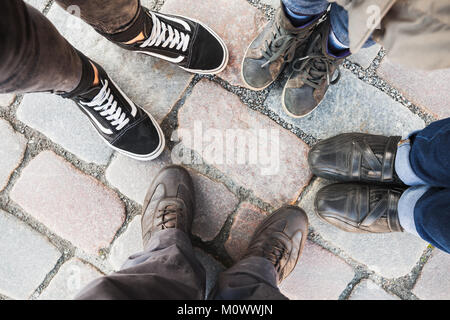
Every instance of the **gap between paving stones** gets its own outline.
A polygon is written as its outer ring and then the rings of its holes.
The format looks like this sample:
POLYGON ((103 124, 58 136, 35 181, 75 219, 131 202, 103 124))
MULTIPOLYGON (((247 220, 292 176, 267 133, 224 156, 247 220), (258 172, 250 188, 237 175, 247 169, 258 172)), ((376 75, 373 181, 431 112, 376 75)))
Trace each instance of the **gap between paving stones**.
MULTIPOLYGON (((123 225, 117 232, 112 244, 126 229, 131 219, 140 214, 140 206, 120 193, 105 180, 105 170, 111 161, 112 157, 106 166, 87 164, 57 145, 35 130, 28 128, 15 118, 15 112, 23 97, 18 95, 8 111, 0 113, 0 116, 8 120, 14 129, 24 134, 29 142, 22 162, 12 175, 7 186, 0 196, 0 206, 31 226, 32 228, 45 235, 63 254, 54 269, 50 272, 34 294, 36 297, 45 288, 64 262, 75 256, 87 261, 102 272, 109 271, 102 264, 100 259, 86 254, 74 247, 67 241, 58 237, 37 221, 33 221, 19 209, 9 203, 9 191, 22 170, 36 154, 44 150, 51 150, 64 158, 78 169, 92 176, 111 189, 115 191, 126 206, 126 219, 123 225)), ((178 126, 177 113, 195 86, 202 78, 206 78, 219 84, 226 90, 238 96, 242 102, 252 109, 266 115, 284 128, 292 132, 310 146, 317 142, 316 138, 303 132, 300 128, 286 123, 274 113, 264 108, 263 104, 273 86, 261 92, 256 93, 250 90, 237 86, 233 86, 217 76, 195 76, 173 108, 163 121, 162 126, 169 139, 173 131, 178 126)), ((341 252, 339 248, 333 248, 311 230, 309 236, 313 242, 321 246, 344 260, 355 269, 355 277, 341 294, 340 299, 347 299, 354 288, 361 280, 369 278, 386 290, 403 298, 410 299, 416 298, 410 291, 416 282, 420 272, 430 256, 432 249, 427 249, 420 260, 411 272, 404 277, 391 281, 377 275, 341 252)), ((223 183, 228 189, 239 197, 240 201, 235 211, 227 217, 227 220, 219 233, 214 240, 204 243, 198 238, 194 238, 193 242, 209 253, 223 258, 228 256, 223 246, 228 235, 237 210, 244 200, 250 202, 263 209, 270 211, 274 208, 251 195, 251 191, 237 185, 215 168, 207 165, 200 165, 191 167, 215 181, 223 183)), ((407 100, 398 92, 376 75, 375 71, 385 54, 382 49, 369 68, 365 70, 356 64, 346 61, 344 67, 356 75, 360 80, 368 83, 387 94, 424 120, 428 124, 436 119, 428 113, 407 100)), ((268 18, 272 18, 276 10, 256 0, 247 0, 250 4, 263 11, 268 18)), ((50 0, 42 12, 47 13, 54 1, 50 0)), ((302 198, 314 180, 311 180, 298 199, 302 198)), ((159 10, 165 1, 156 1, 155 9, 159 10)), ((169 150, 173 148, 173 143, 168 139, 169 150)), ((109 253, 110 247, 105 250, 105 256, 109 253)), ((0 296, 0 299, 7 299, 7 296, 0 296)))

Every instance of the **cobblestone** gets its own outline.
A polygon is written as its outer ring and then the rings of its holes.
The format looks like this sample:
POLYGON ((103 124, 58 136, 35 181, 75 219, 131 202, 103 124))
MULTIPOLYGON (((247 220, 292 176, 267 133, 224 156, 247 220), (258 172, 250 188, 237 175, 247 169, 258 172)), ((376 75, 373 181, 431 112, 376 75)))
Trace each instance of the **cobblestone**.
POLYGON ((14 130, 9 123, 1 119, 0 122, 0 135, 2 138, 0 142, 0 191, 2 191, 6 186, 12 173, 19 165, 23 158, 24 154, 27 144, 27 140, 20 134, 15 131, 14 130))
POLYGON ((308 241, 296 267, 290 276, 283 281, 280 287, 281 292, 289 298, 295 300, 337 300, 342 292, 353 278, 354 274, 352 268, 343 261, 328 251, 309 241, 308 241))
POLYGON ((106 165, 112 155, 113 151, 100 137, 88 119, 71 100, 65 100, 55 95, 40 93, 35 94, 26 94, 23 100, 17 111, 17 116, 20 121, 44 134, 50 139, 88 163, 95 163, 101 165, 106 165))
POLYGON ((11 191, 11 199, 19 205, 27 212, 54 232, 89 253, 96 255, 100 249, 108 247, 115 234, 125 219, 124 206, 117 195, 96 180, 79 171, 60 157, 49 151, 44 151, 34 158, 23 171, 19 179, 11 191))
POLYGON ((448 101, 450 101, 450 69, 431 71, 411 70, 399 65, 394 64, 385 58, 376 72, 394 87, 400 89, 404 96, 416 104, 428 110, 440 118, 445 118, 450 117, 450 111, 448 107, 448 101))
POLYGON ((450 300, 450 278, 448 271, 450 268, 450 256, 446 253, 438 249, 434 249, 434 252, 425 266, 420 277, 417 282, 412 292, 421 299, 432 300, 450 300))
POLYGON ((1 210, 0 211, 0 293, 15 299, 27 299, 44 280, 48 272, 53 269, 61 255, 57 249, 43 236, 13 216, 1 210))
POLYGON ((381 288, 370 280, 363 280, 353 289, 352 293, 349 298, 349 300, 400 300, 399 298, 393 295, 388 293, 381 288))
POLYGON ((238 210, 234 219, 233 225, 232 225, 229 237, 225 243, 226 250, 234 261, 238 261, 245 252, 249 244, 251 238, 257 228, 267 215, 267 213, 248 203, 243 203, 238 210))
POLYGON ((309 181, 311 176, 307 163, 307 154, 309 149, 307 145, 290 132, 277 126, 274 122, 258 113, 249 109, 234 95, 224 90, 218 85, 207 80, 202 80, 196 86, 179 113, 179 124, 178 137, 186 147, 195 151, 201 155, 205 161, 231 177, 234 181, 254 191, 255 195, 267 202, 279 206, 295 201, 305 186, 309 181))
POLYGON ((56 275, 51 281, 45 290, 39 297, 40 300, 72 300, 79 292, 83 288, 92 281, 102 276, 103 274, 87 263, 77 258, 73 258, 64 263, 56 275))

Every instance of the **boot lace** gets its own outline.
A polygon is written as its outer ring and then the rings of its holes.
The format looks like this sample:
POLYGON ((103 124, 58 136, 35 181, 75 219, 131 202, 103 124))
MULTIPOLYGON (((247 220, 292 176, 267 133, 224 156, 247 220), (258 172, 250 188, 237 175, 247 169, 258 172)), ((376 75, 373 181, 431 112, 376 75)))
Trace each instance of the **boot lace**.
POLYGON ((341 74, 340 69, 336 67, 337 77, 331 81, 334 72, 332 70, 337 63, 338 59, 333 59, 326 56, 322 53, 321 44, 321 35, 319 34, 313 41, 308 49, 308 54, 304 57, 296 59, 292 64, 292 72, 299 72, 302 81, 306 84, 318 90, 325 76, 328 85, 334 85, 340 80, 341 74))
POLYGON ((182 213, 182 208, 175 206, 166 206, 165 208, 158 210, 159 214, 156 219, 160 219, 160 221, 157 225, 157 227, 162 227, 162 229, 174 228, 175 226, 175 222, 171 224, 169 224, 170 222, 175 221, 176 221, 178 213, 182 213))
POLYGON ((139 46, 143 48, 152 46, 153 47, 157 47, 159 46, 163 48, 169 47, 171 49, 175 48, 176 50, 184 52, 188 49, 190 39, 190 35, 182 32, 178 30, 174 27, 163 22, 152 12, 149 12, 151 16, 153 24, 152 31, 150 37, 139 46))
POLYGON ((291 62, 294 58, 297 45, 302 39, 295 34, 290 33, 290 32, 283 28, 276 22, 270 39, 265 41, 264 47, 261 52, 264 58, 268 59, 261 67, 263 68, 272 63, 283 56, 284 62, 291 62))

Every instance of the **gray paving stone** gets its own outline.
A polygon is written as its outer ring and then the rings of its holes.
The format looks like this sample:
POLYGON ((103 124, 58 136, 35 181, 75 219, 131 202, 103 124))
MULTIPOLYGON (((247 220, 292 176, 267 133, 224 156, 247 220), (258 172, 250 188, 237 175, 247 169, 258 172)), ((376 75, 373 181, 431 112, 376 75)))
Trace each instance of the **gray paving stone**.
POLYGON ((431 257, 425 265, 419 278, 412 292, 418 297, 425 300, 450 300, 450 276, 448 271, 450 270, 450 255, 436 248, 433 252, 431 257))
POLYGON ((293 300, 337 300, 347 285, 354 277, 354 272, 352 268, 342 260, 328 251, 313 243, 308 241, 296 267, 289 277, 284 280, 280 286, 281 292, 289 298, 293 300))
POLYGON ((359 132, 389 135, 400 135, 405 136, 413 130, 422 129, 426 124, 416 115, 410 112, 407 108, 396 102, 384 93, 360 80, 349 71, 342 69, 342 78, 338 84, 330 87, 324 99, 317 109, 307 116, 300 119, 295 119, 288 116, 283 109, 281 103, 282 86, 274 87, 265 103, 267 107, 276 113, 286 122, 297 126, 305 132, 319 139, 323 139, 347 132, 359 132))
POLYGON ((116 154, 108 167, 106 171, 106 179, 121 192, 133 200, 142 205, 144 201, 147 192, 153 180, 161 169, 171 163, 168 151, 166 150, 158 159, 147 162, 138 161, 119 154, 116 154))
POLYGON ((44 291, 39 297, 39 300, 71 300, 88 284, 92 281, 102 276, 103 274, 89 264, 77 258, 73 258, 63 264, 63 265, 44 291))
POLYGON ((387 57, 385 57, 376 72, 390 84, 397 89, 408 99, 415 104, 426 109, 440 119, 450 117, 450 108, 447 106, 450 99, 450 68, 430 71, 409 68, 392 62, 387 57))
POLYGON ((202 250, 198 248, 194 248, 195 255, 205 269, 206 273, 206 297, 208 297, 211 291, 216 283, 218 275, 222 272, 225 271, 225 267, 219 262, 210 255, 206 253, 202 250))
POLYGON ((400 298, 384 291, 383 289, 370 280, 363 280, 354 288, 348 300, 400 300, 400 298))
POLYGON ((143 251, 142 233, 141 226, 141 216, 139 215, 134 218, 129 224, 126 230, 119 237, 113 244, 110 253, 109 261, 115 270, 117 271, 121 269, 121 267, 128 258, 130 256, 136 253, 143 251))
POLYGON ((47 16, 55 25, 60 33, 64 36, 79 50, 103 66, 110 76, 133 101, 149 112, 159 121, 168 113, 193 76, 177 67, 159 59, 121 49, 98 34, 87 24, 66 12, 57 5, 53 5, 47 16))
POLYGON ((280 0, 261 0, 260 2, 267 5, 271 6, 276 9, 277 8, 280 6, 280 0))
POLYGON ((408 274, 419 260, 424 251, 428 245, 426 242, 413 235, 406 233, 374 234, 357 234, 345 232, 319 219, 315 213, 314 208, 314 200, 317 192, 323 187, 331 182, 326 182, 321 179, 317 179, 314 183, 309 191, 301 201, 299 206, 307 212, 311 226, 328 242, 341 249, 351 257, 357 261, 366 265, 372 270, 381 275, 387 278, 397 278, 408 274))
POLYGON ((9 106, 13 103, 16 96, 15 94, 0 94, 0 106, 1 108, 5 108, 9 106))
POLYGON ((367 69, 371 64, 377 55, 381 48, 380 44, 376 44, 372 46, 371 47, 362 49, 358 52, 356 54, 352 54, 348 59, 350 61, 359 65, 365 69, 367 69))
POLYGON ((41 132, 53 141, 85 161, 103 165, 107 164, 113 152, 113 150, 105 144, 91 124, 87 117, 78 108, 71 100, 67 100, 55 95, 40 93, 26 94, 17 111, 17 115, 18 119, 27 125, 41 132))
POLYGON ((6 186, 12 173, 19 165, 23 158, 27 143, 26 138, 14 130, 8 122, 2 119, 0 121, 0 135, 2 138, 0 142, 0 191, 2 191, 6 186))
POLYGON ((191 170, 189 170, 193 179, 196 196, 196 207, 194 220, 192 229, 192 233, 198 236, 204 241, 211 241, 217 236, 226 220, 229 215, 235 210, 237 205, 239 202, 238 198, 227 189, 223 184, 215 182, 208 178, 191 170))
POLYGON ((15 299, 27 299, 42 282, 48 273, 53 269, 61 255, 59 251, 44 237, 16 218, 5 212, 0 210, 0 293, 15 299))

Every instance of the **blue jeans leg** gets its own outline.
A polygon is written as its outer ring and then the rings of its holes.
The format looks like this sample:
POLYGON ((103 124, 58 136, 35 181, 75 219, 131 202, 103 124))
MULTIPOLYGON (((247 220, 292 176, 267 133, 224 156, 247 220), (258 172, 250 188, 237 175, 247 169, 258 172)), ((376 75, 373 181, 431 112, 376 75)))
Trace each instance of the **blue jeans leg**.
POLYGON ((414 218, 417 231, 421 238, 425 240, 434 246, 450 254, 450 188, 431 188, 418 200, 414 210, 414 218))
POLYGON ((304 15, 316 15, 326 11, 329 4, 327 0, 282 0, 282 3, 290 10, 296 13, 304 15))
POLYGON ((411 136, 412 146, 410 153, 410 159, 411 167, 415 174, 429 186, 450 188, 450 117, 433 123, 423 130, 411 136))

